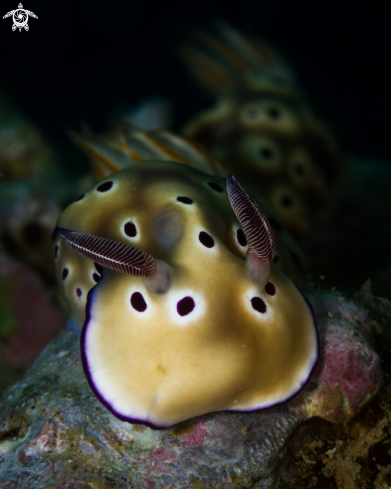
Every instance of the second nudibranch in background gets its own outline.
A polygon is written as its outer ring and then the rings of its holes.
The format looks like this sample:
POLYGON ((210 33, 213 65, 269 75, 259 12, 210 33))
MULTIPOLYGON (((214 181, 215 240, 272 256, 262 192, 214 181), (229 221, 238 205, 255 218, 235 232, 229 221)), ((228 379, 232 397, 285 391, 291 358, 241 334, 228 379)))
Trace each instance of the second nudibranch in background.
POLYGON ((274 263, 275 241, 271 226, 257 203, 231 174, 227 180, 216 178, 180 164, 165 162, 143 162, 112 174, 68 207, 60 217, 54 245, 59 280, 71 307, 75 323, 82 328, 81 345, 84 369, 92 390, 106 407, 120 419, 159 428, 168 427, 195 416, 222 410, 253 411, 284 402, 297 393, 307 382, 318 358, 318 344, 315 320, 308 302, 296 287, 274 263))
POLYGON ((260 194, 276 211, 285 229, 298 239, 320 230, 325 221, 335 198, 336 181, 341 169, 341 158, 332 135, 314 115, 301 90, 295 83, 292 71, 272 47, 252 34, 249 29, 243 33, 219 21, 216 34, 198 30, 193 35, 181 48, 181 54, 189 70, 206 91, 216 99, 216 105, 199 113, 185 127, 184 134, 189 138, 202 144, 223 162, 227 172, 232 171, 249 189, 260 194))

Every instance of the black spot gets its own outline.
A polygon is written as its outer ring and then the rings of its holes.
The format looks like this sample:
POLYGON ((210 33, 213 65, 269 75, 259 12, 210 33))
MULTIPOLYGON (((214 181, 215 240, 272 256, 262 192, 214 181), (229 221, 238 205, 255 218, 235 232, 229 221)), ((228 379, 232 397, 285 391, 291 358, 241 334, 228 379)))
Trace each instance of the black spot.
POLYGON ((297 163, 294 167, 294 169, 295 173, 299 176, 303 176, 304 174, 304 167, 301 163, 297 163))
POLYGON ((97 187, 97 190, 100 192, 105 192, 111 189, 113 185, 113 183, 112 181, 108 181, 101 184, 97 187))
POLYGON ((251 300, 252 307, 257 311, 261 313, 265 313, 266 311, 266 305, 264 301, 259 297, 253 297, 251 300))
POLYGON ((292 260, 299 269, 304 269, 303 264, 299 256, 299 255, 292 251, 290 251, 290 255, 292 259, 292 260))
POLYGON ((286 207, 290 207, 291 206, 293 202, 292 197, 286 195, 281 198, 281 202, 282 206, 286 207))
POLYGON ((82 293, 82 290, 79 288, 77 288, 76 291, 77 296, 80 297, 81 297, 82 293))
POLYGON ((247 240, 245 235, 242 229, 240 227, 237 231, 237 239, 239 244, 244 247, 247 245, 247 240))
POLYGON ((26 225, 25 225, 22 231, 23 236, 24 238, 27 242, 32 244, 41 241, 44 236, 44 230, 42 226, 40 224, 36 223, 31 223, 26 225))
POLYGON ((270 118, 275 119, 275 120, 280 118, 281 114, 279 110, 274 107, 271 107, 267 112, 270 118))
POLYGON ((260 154, 262 157, 263 158, 267 160, 272 159, 274 155, 273 151, 271 149, 267 147, 262 147, 260 150, 260 154))
POLYGON ((129 221, 129 222, 126 223, 124 227, 125 234, 130 237, 135 237, 137 234, 137 230, 135 224, 129 221))
POLYGON ((67 277, 69 273, 69 269, 68 268, 64 268, 62 272, 62 280, 65 280, 67 277))
POLYGON ((193 203, 193 200, 191 198, 183 196, 179 196, 181 197, 177 197, 177 201, 178 201, 182 203, 187 204, 189 205, 193 203))
POLYGON ((101 280, 101 276, 98 274, 97 273, 93 273, 92 278, 93 276, 93 280, 97 283, 101 280))
POLYGON ((214 245, 214 239, 207 233, 203 231, 202 230, 199 234, 199 239, 202 244, 206 247, 208 248, 212 248, 214 245))
POLYGON ((102 275, 103 269, 103 267, 99 264, 95 262, 94 263, 95 268, 100 275, 102 275))
POLYGON ((141 293, 140 292, 136 292, 132 294, 131 299, 131 304, 133 308, 139 312, 143 312, 147 309, 147 305, 141 293))
POLYGON ((208 182, 209 187, 216 191, 220 193, 223 192, 223 188, 218 184, 214 182, 208 182))
POLYGON ((275 256, 273 259, 274 264, 275 263, 278 263, 280 260, 279 256, 275 256))
POLYGON ((280 224, 276 219, 272 217, 267 217, 268 221, 272 228, 278 231, 281 231, 282 229, 280 224))
POLYGON ((82 200, 85 196, 85 194, 80 195, 76 200, 75 198, 75 202, 82 200))
POLYGON ((57 258, 58 256, 59 247, 57 244, 54 249, 54 257, 57 258))
POLYGON ((188 296, 180 300, 177 304, 177 311, 180 316, 184 316, 189 314, 194 309, 195 305, 193 298, 188 296))
POLYGON ((266 293, 272 296, 275 295, 276 291, 274 284, 273 284, 270 282, 268 282, 265 287, 265 291, 268 292, 266 293))

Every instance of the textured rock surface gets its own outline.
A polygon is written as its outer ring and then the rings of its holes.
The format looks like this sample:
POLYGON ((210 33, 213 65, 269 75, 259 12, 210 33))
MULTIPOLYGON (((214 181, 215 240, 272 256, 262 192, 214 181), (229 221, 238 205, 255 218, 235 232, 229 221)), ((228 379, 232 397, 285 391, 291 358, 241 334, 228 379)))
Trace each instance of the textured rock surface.
MULTIPOLYGON (((341 395, 335 396, 331 384, 338 371, 327 370, 324 355, 314 381, 299 398, 276 408, 249 414, 217 413, 203 416, 180 424, 171 429, 156 431, 142 426, 123 423, 112 416, 95 398, 88 386, 81 367, 77 337, 70 331, 65 332, 47 347, 23 379, 9 388, 2 400, 0 422, 0 487, 7 489, 28 487, 45 488, 157 488, 265 488, 278 487, 277 467, 283 456, 286 439, 304 419, 315 414, 330 417, 330 398, 339 414, 332 419, 339 421, 349 418, 354 411, 374 394, 380 382, 381 374, 377 357, 369 346, 369 322, 358 306, 344 301, 332 294, 318 293, 312 297, 321 332, 322 345, 326 347, 326 355, 333 355, 334 344, 322 331, 332 330, 339 313, 338 328, 346 330, 344 340, 348 352, 365 350, 365 355, 358 355, 354 362, 344 364, 348 370, 354 368, 349 377, 341 370, 341 395), (362 395, 362 374, 367 372, 366 391, 362 395), (357 385, 360 395, 355 390, 355 377, 360 379, 357 385), (347 403, 351 407, 346 410, 340 408, 347 403), (372 360, 368 364, 367 354, 372 360)), ((343 350, 338 350, 338 358, 345 356, 343 350)), ((342 333, 330 337, 340 340, 342 333)))
POLYGON ((95 399, 84 377, 79 358, 78 338, 72 332, 65 332, 48 347, 22 381, 9 390, 3 408, 0 454, 2 458, 0 481, 0 487, 45 487, 48 481, 61 487, 68 481, 78 481, 74 487, 84 487, 83 482, 107 484, 107 488, 115 481, 114 487, 129 487, 128 479, 136 487, 195 487, 219 482, 219 487, 230 487, 234 484, 240 487, 251 487, 256 480, 268 477, 276 462, 276 455, 280 452, 286 437, 296 425, 296 418, 287 406, 266 412, 247 415, 223 414, 204 416, 182 424, 170 430, 155 431, 141 426, 124 423, 116 419, 95 399))
POLYGON ((388 299, 372 296, 369 279, 358 292, 354 294, 355 300, 369 311, 377 352, 381 359, 384 381, 379 393, 349 422, 340 424, 335 423, 331 424, 318 418, 312 418, 301 425, 289 439, 283 461, 279 468, 279 489, 333 489, 337 488, 350 489, 385 489, 391 487, 391 453, 390 449, 391 429, 391 351, 390 346, 391 304, 388 299))
POLYGON ((355 303, 346 301, 340 294, 321 292, 307 295, 316 312, 320 341, 320 360, 313 374, 312 380, 307 388, 295 401, 303 401, 299 411, 302 416, 307 417, 317 416, 332 422, 346 422, 378 392, 382 382, 382 375, 377 354, 372 347, 373 339, 371 329, 371 322, 363 308, 355 303))

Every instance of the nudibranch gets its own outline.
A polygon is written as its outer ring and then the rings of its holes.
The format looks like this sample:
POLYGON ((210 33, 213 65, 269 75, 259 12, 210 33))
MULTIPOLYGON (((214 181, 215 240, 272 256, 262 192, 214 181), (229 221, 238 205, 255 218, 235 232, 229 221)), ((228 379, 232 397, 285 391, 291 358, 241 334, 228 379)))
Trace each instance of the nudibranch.
POLYGON ((246 187, 259 193, 275 210, 285 229, 299 239, 320 228, 332 203, 341 164, 341 158, 334 139, 327 128, 314 116, 301 90, 295 83, 292 72, 275 50, 249 33, 244 34, 220 22, 217 35, 197 30, 193 38, 182 47, 182 56, 189 70, 205 89, 216 97, 216 105, 196 115, 184 128, 185 136, 203 145, 224 163, 246 187))
MULTIPOLYGON (((224 163, 220 161, 201 145, 167 130, 160 130, 145 132, 127 121, 117 121, 103 134, 98 135, 94 134, 84 125, 82 134, 71 132, 71 138, 90 158, 91 165, 97 181, 101 181, 113 173, 130 166, 137 165, 143 161, 155 160, 177 162, 187 167, 191 167, 208 174, 224 187, 224 180, 215 177, 227 176, 230 170, 224 167, 224 163)), ((306 269, 306 258, 302 250, 291 236, 284 230, 276 213, 264 200, 258 197, 258 203, 267 214, 268 219, 274 230, 276 241, 276 253, 273 261, 293 280, 299 280, 306 269)))
POLYGON ((85 374, 95 395, 115 416, 125 421, 144 424, 154 428, 165 428, 198 415, 225 410, 244 412, 262 409, 285 401, 296 394, 307 382, 318 358, 318 344, 316 324, 310 305, 296 287, 274 263, 275 241, 270 224, 257 203, 231 174, 226 181, 177 163, 151 161, 143 162, 113 173, 68 207, 59 218, 54 245, 59 280, 71 306, 74 320, 81 328, 81 351, 85 374))

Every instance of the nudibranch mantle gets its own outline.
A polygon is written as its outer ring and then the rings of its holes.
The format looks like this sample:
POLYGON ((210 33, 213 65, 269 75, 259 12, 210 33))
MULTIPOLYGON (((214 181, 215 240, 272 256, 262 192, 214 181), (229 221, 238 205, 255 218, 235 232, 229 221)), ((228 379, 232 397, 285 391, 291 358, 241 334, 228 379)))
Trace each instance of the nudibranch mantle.
POLYGON ((143 162, 113 174, 67 208, 59 219, 55 247, 58 275, 72 309, 73 321, 83 328, 81 338, 82 359, 87 378, 95 394, 110 411, 122 420, 145 424, 154 428, 165 428, 195 416, 222 410, 249 411, 265 408, 285 401, 297 393, 309 378, 318 358, 318 341, 315 321, 310 306, 298 289, 270 259, 262 263, 261 270, 267 269, 267 283, 257 281, 251 269, 258 263, 248 259, 252 252, 248 247, 240 221, 231 207, 224 181, 176 163, 143 162), (108 243, 124 243, 151 256, 170 275, 162 290, 154 286, 154 272, 146 272, 145 277, 126 274, 101 266, 70 248, 75 235, 105 238, 108 243))

